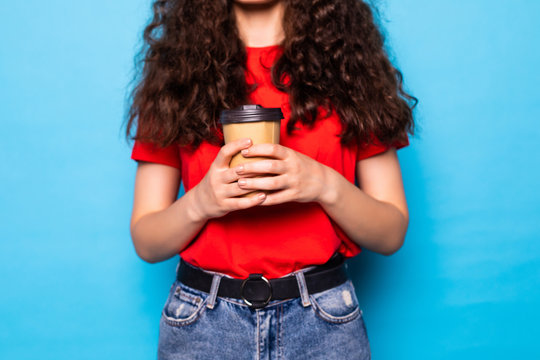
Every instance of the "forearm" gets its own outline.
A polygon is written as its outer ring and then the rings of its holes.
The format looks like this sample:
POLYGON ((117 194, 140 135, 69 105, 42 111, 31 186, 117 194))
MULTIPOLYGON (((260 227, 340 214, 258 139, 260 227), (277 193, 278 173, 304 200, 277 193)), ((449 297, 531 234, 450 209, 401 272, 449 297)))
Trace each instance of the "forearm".
POLYGON ((353 241, 361 247, 381 254, 390 255, 399 249, 403 243, 408 225, 408 221, 397 207, 387 202, 380 201, 370 196, 350 182, 334 169, 327 167, 327 186, 321 195, 320 204, 326 212, 341 228, 349 237, 353 241))
POLYGON ((199 216, 195 208, 196 200, 195 188, 191 189, 166 209, 148 214, 140 218, 132 229, 131 234, 137 254, 144 260, 151 263, 156 263, 171 258, 185 248, 205 224, 207 220, 199 216))

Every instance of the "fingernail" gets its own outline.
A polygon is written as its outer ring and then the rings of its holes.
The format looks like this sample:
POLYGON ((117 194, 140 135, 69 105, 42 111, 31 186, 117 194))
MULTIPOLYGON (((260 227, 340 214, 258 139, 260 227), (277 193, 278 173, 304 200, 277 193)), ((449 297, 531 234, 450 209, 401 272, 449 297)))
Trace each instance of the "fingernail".
POLYGON ((249 145, 251 143, 251 139, 249 138, 247 139, 243 142, 247 145, 249 145))
POLYGON ((240 179, 239 181, 238 179, 238 184, 241 185, 246 185, 246 180, 242 179, 240 179))
POLYGON ((258 198, 261 199, 265 198, 266 193, 265 195, 265 193, 262 193, 258 195, 258 198))
POLYGON ((249 153, 248 149, 244 149, 241 151, 242 155, 247 155, 249 153))
POLYGON ((236 172, 240 172, 244 171, 244 166, 241 165, 237 167, 236 172))

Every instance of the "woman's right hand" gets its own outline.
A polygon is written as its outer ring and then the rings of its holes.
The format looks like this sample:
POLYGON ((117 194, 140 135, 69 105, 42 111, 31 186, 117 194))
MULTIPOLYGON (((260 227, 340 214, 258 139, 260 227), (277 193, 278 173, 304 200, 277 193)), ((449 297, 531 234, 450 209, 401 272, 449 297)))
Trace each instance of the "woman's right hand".
POLYGON ((197 217, 201 221, 222 216, 232 211, 236 210, 249 208, 258 205, 264 201, 266 194, 262 192, 246 197, 235 197, 254 191, 250 189, 243 189, 239 187, 237 181, 240 177, 236 172, 234 168, 229 168, 229 164, 233 156, 240 152, 242 149, 247 148, 253 144, 250 138, 243 138, 223 145, 203 179, 193 188, 195 205, 193 204, 197 217))

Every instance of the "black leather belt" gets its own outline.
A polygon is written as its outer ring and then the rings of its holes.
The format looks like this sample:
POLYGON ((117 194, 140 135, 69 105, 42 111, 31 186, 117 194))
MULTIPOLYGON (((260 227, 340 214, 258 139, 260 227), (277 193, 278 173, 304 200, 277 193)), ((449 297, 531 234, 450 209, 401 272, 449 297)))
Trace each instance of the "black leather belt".
MULTIPOLYGON (((272 300, 289 299, 299 297, 300 293, 296 276, 292 275, 281 278, 267 279, 261 274, 250 274, 246 279, 239 279, 223 276, 220 281, 217 296, 241 299, 251 308, 261 308, 265 306, 272 300)), ((304 273, 307 289, 309 294, 320 292, 337 286, 347 281, 348 277, 344 265, 345 258, 337 251, 325 264, 319 265, 304 273)), ((213 274, 187 263, 180 258, 180 263, 177 273, 177 280, 186 285, 204 292, 209 293, 212 286, 213 274)))

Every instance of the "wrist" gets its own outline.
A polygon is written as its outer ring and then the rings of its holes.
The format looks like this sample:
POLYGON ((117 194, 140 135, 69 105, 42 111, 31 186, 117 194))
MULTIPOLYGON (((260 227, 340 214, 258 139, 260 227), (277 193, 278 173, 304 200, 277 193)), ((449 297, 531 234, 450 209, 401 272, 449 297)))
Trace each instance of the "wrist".
POLYGON ((186 201, 188 202, 186 211, 189 218, 193 223, 203 222, 207 221, 207 217, 205 216, 204 211, 201 206, 203 202, 201 198, 200 199, 199 186, 197 185, 191 189, 187 192, 186 192, 184 196, 186 201))
POLYGON ((316 201, 322 206, 330 206, 336 203, 338 198, 339 177, 335 175, 341 175, 332 168, 322 164, 323 172, 323 177, 322 188, 316 201))

